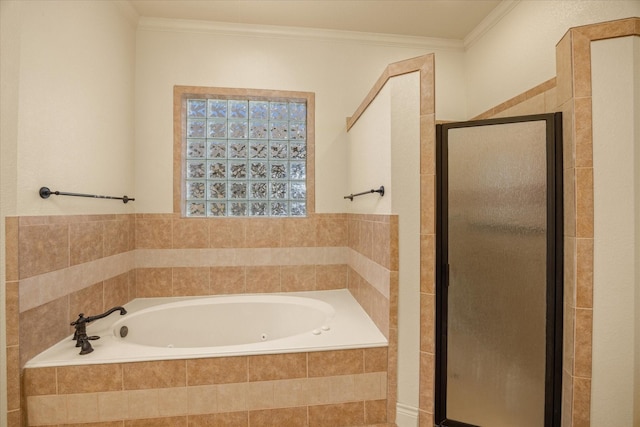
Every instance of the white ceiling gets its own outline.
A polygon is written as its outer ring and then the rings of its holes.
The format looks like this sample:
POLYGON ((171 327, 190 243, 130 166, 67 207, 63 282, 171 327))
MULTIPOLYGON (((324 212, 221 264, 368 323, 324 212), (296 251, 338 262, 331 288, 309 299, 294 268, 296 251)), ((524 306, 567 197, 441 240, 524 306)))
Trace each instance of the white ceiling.
POLYGON ((129 0, 141 17, 150 17, 280 26, 390 34, 398 35, 463 40, 500 4, 502 0, 129 0))

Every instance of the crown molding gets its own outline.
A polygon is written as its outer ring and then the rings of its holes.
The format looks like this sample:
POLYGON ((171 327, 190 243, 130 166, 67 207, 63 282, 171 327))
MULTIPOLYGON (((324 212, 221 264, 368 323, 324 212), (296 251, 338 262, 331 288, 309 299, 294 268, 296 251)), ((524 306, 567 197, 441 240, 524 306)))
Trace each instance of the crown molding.
POLYGON ((112 0, 111 2, 115 5, 118 10, 128 21, 131 25, 135 28, 139 22, 140 16, 134 7, 129 0, 112 0))
POLYGON ((502 2, 481 21, 463 40, 464 49, 467 50, 480 39, 504 17, 514 9, 522 0, 502 0, 502 2))
POLYGON ((334 42, 352 42, 364 44, 390 46, 397 47, 464 51, 464 45, 462 41, 458 40, 372 33, 292 27, 245 24, 205 21, 142 17, 138 21, 138 31, 155 31, 201 33, 230 36, 245 37, 264 37, 285 39, 329 41, 334 42))

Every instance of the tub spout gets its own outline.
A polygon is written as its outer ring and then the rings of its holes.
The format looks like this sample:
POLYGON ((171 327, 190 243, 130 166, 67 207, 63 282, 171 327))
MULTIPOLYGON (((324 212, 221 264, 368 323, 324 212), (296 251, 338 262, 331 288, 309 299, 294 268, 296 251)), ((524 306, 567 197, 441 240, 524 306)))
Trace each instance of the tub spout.
POLYGON ((106 317, 116 311, 120 311, 120 315, 123 315, 127 313, 123 307, 117 306, 119 307, 114 307, 102 314, 94 316, 84 317, 84 313, 80 313, 78 319, 69 325, 76 327, 73 338, 76 342, 76 347, 81 347, 80 355, 84 355, 92 352, 93 348, 89 342, 91 340, 96 340, 100 338, 99 336, 87 336, 86 329, 87 324, 96 320, 106 317))

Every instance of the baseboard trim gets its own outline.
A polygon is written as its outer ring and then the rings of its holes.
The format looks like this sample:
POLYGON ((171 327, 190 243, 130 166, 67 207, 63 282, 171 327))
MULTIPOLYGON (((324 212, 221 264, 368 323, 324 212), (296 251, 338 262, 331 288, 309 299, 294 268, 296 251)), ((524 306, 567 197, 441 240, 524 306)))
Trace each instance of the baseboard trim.
POLYGON ((396 403, 396 421, 397 427, 417 427, 419 422, 419 412, 418 408, 400 403, 396 403))

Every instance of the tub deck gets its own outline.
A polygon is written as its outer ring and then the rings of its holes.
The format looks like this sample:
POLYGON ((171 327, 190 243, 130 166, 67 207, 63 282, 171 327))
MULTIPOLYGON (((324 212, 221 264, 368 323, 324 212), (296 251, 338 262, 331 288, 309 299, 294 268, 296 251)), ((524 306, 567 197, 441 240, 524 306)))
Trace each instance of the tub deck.
MULTIPOLYGON (((260 294, 272 296, 283 295, 316 299, 330 304, 335 311, 329 330, 316 333, 308 332, 284 338, 248 344, 212 347, 190 347, 184 348, 154 347, 130 343, 115 336, 112 325, 122 317, 115 314, 91 323, 87 328, 88 335, 99 335, 100 339, 91 342, 94 352, 80 356, 71 335, 27 362, 25 368, 118 363, 148 361, 220 357, 269 354, 279 354, 363 348, 384 347, 388 345, 387 340, 347 289, 335 290, 285 293, 279 294, 260 294)), ((210 298, 223 298, 230 296, 152 298, 135 299, 125 305, 127 312, 131 314, 147 308, 183 300, 210 298)))

